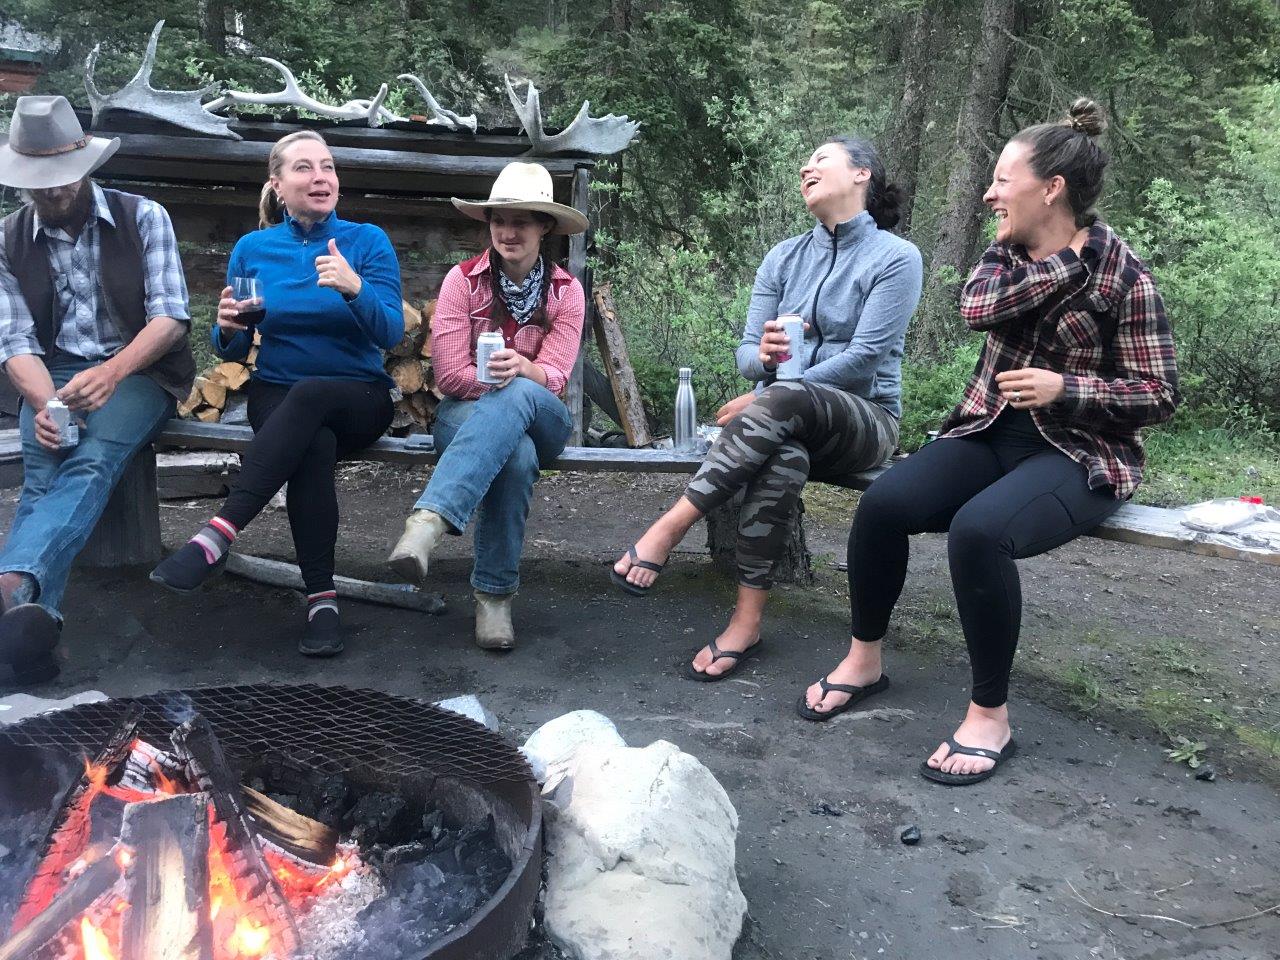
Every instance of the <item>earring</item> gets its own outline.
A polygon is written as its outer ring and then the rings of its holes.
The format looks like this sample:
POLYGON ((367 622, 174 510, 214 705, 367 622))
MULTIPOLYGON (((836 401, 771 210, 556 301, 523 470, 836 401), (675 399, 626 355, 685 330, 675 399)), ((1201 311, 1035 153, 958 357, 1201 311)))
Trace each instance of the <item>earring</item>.
POLYGON ((1045 205, 1050 207, 1052 203, 1051 199, 1047 198, 1045 200, 1045 205))

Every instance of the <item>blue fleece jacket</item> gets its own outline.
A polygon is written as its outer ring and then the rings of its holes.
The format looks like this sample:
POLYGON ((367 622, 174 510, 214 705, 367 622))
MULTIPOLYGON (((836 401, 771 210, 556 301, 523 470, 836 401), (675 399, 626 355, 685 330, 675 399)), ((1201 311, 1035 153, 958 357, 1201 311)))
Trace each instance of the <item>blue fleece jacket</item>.
POLYGON ((782 241, 767 254, 756 275, 742 341, 736 353, 741 375, 753 381, 771 381, 774 375, 759 361, 759 346, 765 322, 784 314, 799 314, 810 326, 805 335, 803 380, 839 388, 881 405, 895 415, 901 417, 901 365, 906 328, 921 296, 922 262, 918 249, 910 242, 878 227, 869 213, 865 212, 829 231, 820 221, 809 233, 782 241))
MULTIPOLYGON (((343 221, 333 213, 307 231, 294 219, 243 236, 234 247, 228 265, 228 285, 235 276, 257 277, 263 281, 266 316, 256 329, 262 334, 254 376, 271 383, 290 385, 302 379, 350 379, 394 384, 384 371, 382 351, 400 343, 404 332, 400 272, 397 258, 385 232, 376 225, 343 221), (348 302, 340 292, 317 284, 316 258, 327 253, 330 238, 363 281, 359 294, 348 302)), ((216 324, 211 332, 214 349, 224 359, 239 360, 247 356, 252 344, 252 330, 225 339, 216 324)))

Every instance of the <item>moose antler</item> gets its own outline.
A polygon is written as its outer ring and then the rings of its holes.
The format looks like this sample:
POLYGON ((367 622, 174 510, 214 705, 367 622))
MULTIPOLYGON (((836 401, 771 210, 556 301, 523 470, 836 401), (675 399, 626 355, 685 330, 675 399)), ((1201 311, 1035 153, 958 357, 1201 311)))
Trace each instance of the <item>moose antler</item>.
POLYGON ((124 110, 160 119, 197 132, 214 136, 241 139, 239 135, 229 129, 230 119, 213 115, 201 105, 201 100, 219 88, 216 82, 194 91, 157 90, 151 86, 150 80, 155 60, 158 38, 165 22, 161 19, 154 27, 140 66, 134 78, 126 85, 110 95, 103 95, 98 89, 94 80, 94 71, 101 46, 96 44, 85 60, 85 85, 92 110, 91 126, 96 128, 101 115, 114 110, 124 110))
POLYGON ((504 82, 512 103, 532 146, 529 155, 547 155, 559 152, 581 152, 602 156, 617 153, 625 149, 634 138, 641 124, 624 116, 608 115, 600 119, 589 116, 590 101, 585 101, 572 123, 558 134, 549 137, 544 133, 540 108, 540 94, 532 82, 528 80, 525 102, 521 102, 514 89, 509 77, 504 75, 504 82))
POLYGON ((205 110, 220 110, 232 104, 286 105, 299 107, 329 119, 366 119, 370 126, 376 127, 387 121, 399 121, 404 119, 383 108, 382 104, 388 94, 388 84, 382 84, 377 95, 372 100, 362 99, 350 100, 340 106, 326 104, 304 93, 289 68, 278 61, 268 57, 257 57, 263 62, 273 67, 282 74, 285 84, 284 89, 273 93, 257 93, 237 91, 227 91, 221 96, 205 105, 205 110))
POLYGON ((462 117, 451 111, 444 109, 432 95, 423 81, 413 74, 400 74, 397 79, 411 82, 417 89, 420 95, 433 115, 433 122, 441 124, 455 130, 460 128, 465 129, 474 134, 477 129, 477 119, 474 114, 467 117, 462 117))

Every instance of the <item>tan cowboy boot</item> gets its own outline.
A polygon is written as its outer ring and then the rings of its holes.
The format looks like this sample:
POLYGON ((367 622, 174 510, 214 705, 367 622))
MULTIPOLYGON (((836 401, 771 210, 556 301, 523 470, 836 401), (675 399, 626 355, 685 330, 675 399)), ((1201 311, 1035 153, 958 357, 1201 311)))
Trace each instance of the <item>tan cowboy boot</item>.
POLYGON ((483 649, 498 650, 509 650, 515 647, 514 631, 511 618, 511 605, 514 594, 492 594, 476 590, 474 594, 476 605, 475 641, 477 646, 483 649))
POLYGON ((404 532, 387 560, 388 565, 406 582, 419 582, 425 580, 428 572, 430 554, 441 538, 448 530, 448 524, 440 515, 431 510, 417 509, 406 519, 404 532))

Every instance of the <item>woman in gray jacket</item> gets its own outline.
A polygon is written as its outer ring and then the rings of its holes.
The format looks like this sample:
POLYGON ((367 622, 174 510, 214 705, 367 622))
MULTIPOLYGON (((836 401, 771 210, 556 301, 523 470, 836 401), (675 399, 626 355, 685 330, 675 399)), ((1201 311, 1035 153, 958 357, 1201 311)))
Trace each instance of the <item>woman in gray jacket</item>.
POLYGON ((612 568, 613 581, 632 595, 648 594, 670 553, 695 522, 745 488, 737 538, 738 598, 729 626, 685 667, 686 677, 701 681, 718 681, 759 650, 761 623, 775 564, 785 545, 788 529, 807 479, 838 482, 884 461, 896 449, 900 412, 900 370, 906 326, 921 296, 922 263, 917 247, 889 231, 899 220, 900 191, 887 183, 883 164, 873 145, 862 138, 840 137, 820 145, 800 172, 800 186, 807 208, 819 222, 808 233, 785 240, 769 252, 758 270, 737 362, 743 376, 756 383, 755 390, 727 404, 717 416, 724 429, 683 495, 612 568), (793 349, 776 318, 788 314, 800 314, 806 325, 803 344, 795 344, 805 363, 800 380, 775 380, 778 361, 793 349))

